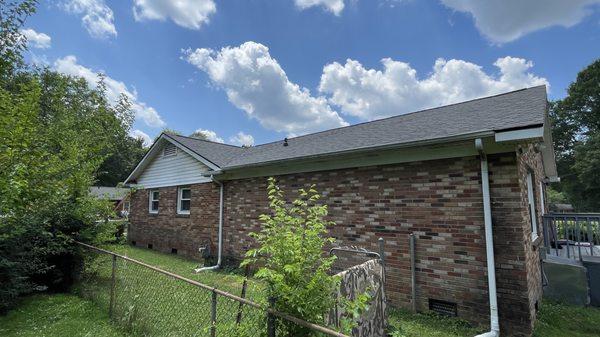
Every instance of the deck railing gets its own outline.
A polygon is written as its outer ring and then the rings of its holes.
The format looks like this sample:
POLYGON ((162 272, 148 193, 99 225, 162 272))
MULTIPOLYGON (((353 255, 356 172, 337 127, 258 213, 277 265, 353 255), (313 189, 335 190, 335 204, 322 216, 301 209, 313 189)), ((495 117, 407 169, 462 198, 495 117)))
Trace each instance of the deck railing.
POLYGON ((600 255, 600 213, 550 213, 543 216, 543 230, 545 247, 549 248, 549 253, 552 255, 581 260, 584 255, 600 255))

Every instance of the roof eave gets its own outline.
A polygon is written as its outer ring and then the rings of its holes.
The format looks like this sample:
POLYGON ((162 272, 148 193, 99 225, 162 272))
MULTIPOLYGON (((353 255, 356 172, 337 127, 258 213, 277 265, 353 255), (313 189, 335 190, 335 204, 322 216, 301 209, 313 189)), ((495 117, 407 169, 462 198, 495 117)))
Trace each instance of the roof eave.
POLYGON ((443 143, 468 140, 485 137, 493 137, 495 133, 494 131, 478 131, 472 133, 457 135, 449 137, 444 137, 403 143, 389 144, 380 146, 356 148, 349 150, 332 152, 321 154, 290 158, 278 160, 267 161, 245 165, 226 166, 222 168, 222 171, 230 171, 244 168, 257 167, 268 165, 274 165, 294 161, 298 161, 316 159, 338 155, 355 154, 364 152, 415 147, 433 145, 443 143))

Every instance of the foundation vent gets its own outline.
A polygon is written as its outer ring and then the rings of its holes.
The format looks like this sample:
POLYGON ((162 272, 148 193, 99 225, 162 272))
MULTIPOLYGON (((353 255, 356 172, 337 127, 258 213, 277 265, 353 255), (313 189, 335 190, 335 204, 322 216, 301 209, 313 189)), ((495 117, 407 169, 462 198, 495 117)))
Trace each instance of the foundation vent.
POLYGON ((171 251, 172 254, 177 254, 177 249, 176 248, 172 248, 171 251))
POLYGON ((153 244, 147 244, 147 248, 149 249, 153 249, 153 244))
POLYGON ((437 313, 441 315, 455 317, 457 316, 457 304, 451 302, 440 300, 433 299, 429 299, 429 310, 430 310, 437 313))

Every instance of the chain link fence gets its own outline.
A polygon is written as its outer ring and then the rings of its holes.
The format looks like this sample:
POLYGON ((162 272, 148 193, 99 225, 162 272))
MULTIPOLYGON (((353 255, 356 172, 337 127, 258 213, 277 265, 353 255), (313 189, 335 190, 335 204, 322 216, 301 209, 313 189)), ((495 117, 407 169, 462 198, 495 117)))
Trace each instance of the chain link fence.
POLYGON ((83 297, 88 298, 107 310, 112 320, 130 334, 138 336, 230 336, 249 337, 326 336, 349 337, 336 331, 293 317, 240 297, 109 251, 79 243, 86 253, 77 291, 83 297))

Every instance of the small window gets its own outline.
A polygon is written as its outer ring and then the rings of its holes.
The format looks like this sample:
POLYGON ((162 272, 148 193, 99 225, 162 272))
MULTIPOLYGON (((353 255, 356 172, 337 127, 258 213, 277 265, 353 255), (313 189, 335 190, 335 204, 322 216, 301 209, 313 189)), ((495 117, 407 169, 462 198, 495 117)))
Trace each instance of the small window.
POLYGON ((189 188, 179 188, 178 193, 178 200, 177 204, 178 214, 190 214, 191 200, 191 189, 189 188))
POLYGON ((534 181, 532 172, 527 172, 527 189, 528 201, 530 220, 531 224, 532 236, 532 240, 536 240, 538 236, 537 223, 537 215, 535 197, 535 186, 533 182, 534 181))
POLYGON ((169 143, 168 145, 167 143, 163 149, 163 156, 166 157, 171 156, 175 156, 177 153, 177 147, 173 144, 169 143))
POLYGON ((152 213, 158 213, 159 211, 159 191, 157 190, 151 190, 149 196, 149 212, 152 213))

